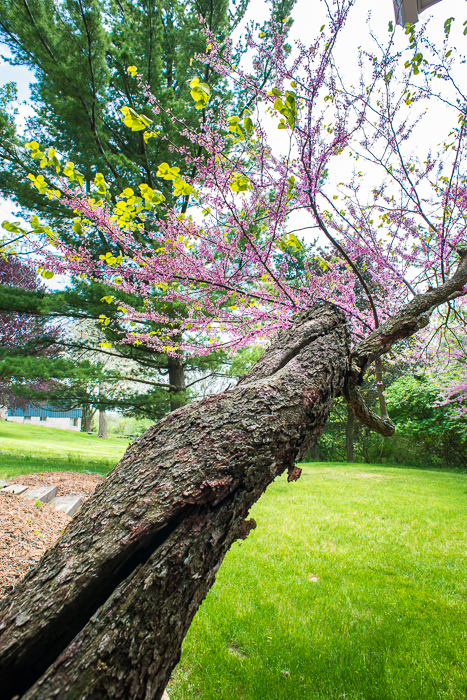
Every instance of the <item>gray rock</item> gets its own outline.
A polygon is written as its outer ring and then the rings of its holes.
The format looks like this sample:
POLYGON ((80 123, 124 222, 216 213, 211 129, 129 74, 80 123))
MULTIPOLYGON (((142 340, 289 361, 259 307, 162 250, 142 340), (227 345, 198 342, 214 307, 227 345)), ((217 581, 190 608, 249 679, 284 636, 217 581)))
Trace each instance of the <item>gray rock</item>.
POLYGON ((6 481, 2 480, 0 480, 0 489, 3 488, 7 487, 10 484, 6 481))
POLYGON ((76 513, 80 506, 83 501, 83 496, 65 496, 63 497, 54 498, 48 503, 52 506, 58 510, 65 513, 71 517, 76 513))
POLYGON ((43 503, 47 503, 55 497, 57 493, 57 486, 44 486, 34 489, 28 489, 23 495, 27 497, 38 499, 43 503))
POLYGON ((11 493, 17 495, 23 494, 24 492, 28 490, 28 486, 25 486, 21 484, 12 484, 2 489, 1 491, 5 493, 11 493))

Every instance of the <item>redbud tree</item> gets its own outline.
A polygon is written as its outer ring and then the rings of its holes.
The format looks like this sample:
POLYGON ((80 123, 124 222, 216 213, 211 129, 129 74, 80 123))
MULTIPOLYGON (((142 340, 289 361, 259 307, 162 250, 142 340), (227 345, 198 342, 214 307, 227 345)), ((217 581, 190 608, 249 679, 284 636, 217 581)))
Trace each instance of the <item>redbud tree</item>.
MULTIPOLYGON (((358 52, 359 73, 349 86, 339 67, 339 45, 354 0, 344 0, 335 4, 313 43, 287 47, 282 32, 276 31, 272 53, 252 27, 247 36, 253 71, 235 65, 230 41, 218 46, 206 29, 206 53, 195 58, 241 87, 252 99, 234 114, 210 112, 211 88, 194 74, 190 86, 195 108, 200 112, 199 129, 193 130, 165 108, 165 114, 196 147, 197 156, 171 143, 169 148, 185 158, 185 171, 161 162, 154 178, 172 182, 176 205, 169 207, 160 191, 143 182, 137 191, 127 188, 113 201, 103 176, 97 173, 92 192, 83 190, 83 180, 71 162, 63 165, 53 147, 43 151, 37 142, 28 143, 31 154, 48 172, 48 178, 30 176, 34 186, 47 197, 55 198, 75 213, 73 229, 82 238, 79 247, 70 247, 34 216, 32 230, 41 240, 43 274, 66 273, 104 281, 116 290, 112 303, 121 291, 139 295, 145 302, 142 310, 123 305, 118 309, 128 325, 126 343, 145 343, 159 352, 207 354, 215 350, 235 349, 264 340, 289 325, 297 312, 324 301, 340 306, 346 313, 355 343, 360 342, 425 289, 441 287, 454 274, 466 244, 467 184, 464 164, 467 99, 457 79, 457 53, 449 45, 451 19, 444 26, 445 39, 441 47, 430 44, 424 28, 405 27, 407 41, 402 51, 395 49, 399 36, 390 22, 387 40, 373 38, 372 49, 358 52), (443 118, 453 126, 427 144, 414 139, 434 104, 443 106, 443 118), (113 244, 107 254, 93 257, 91 242, 101 232, 113 244), (317 237, 320 244, 313 255, 304 255, 302 233, 306 229, 317 237), (271 133, 278 129, 283 137, 279 147, 270 146, 271 133), (268 64, 274 83, 260 82, 268 64), (164 302, 174 304, 179 313, 164 314, 164 302), (146 321, 157 322, 159 331, 145 331, 146 321)), ((152 120, 125 106, 121 118, 129 129, 143 132, 145 141, 167 138, 157 124, 163 109, 133 65, 127 69, 152 107, 152 120)), ((447 303, 459 322, 458 304, 466 290, 462 285, 437 303, 447 303)), ((385 416, 380 360, 376 364, 381 410, 385 416)))
MULTIPOLYGON (((62 332, 60 326, 49 324, 31 314, 0 313, 0 407, 5 408, 27 408, 29 401, 21 394, 31 392, 49 392, 54 384, 37 375, 32 380, 24 381, 34 355, 44 358, 56 357, 58 346, 53 343, 59 340, 62 332)), ((33 263, 23 260, 9 247, 3 254, 0 247, 0 284, 7 286, 13 286, 28 290, 40 290, 45 286, 41 283, 33 263)))
MULTIPOLYGON (((289 482, 300 477, 298 462, 322 433, 334 398, 342 393, 356 417, 386 436, 395 430, 389 418, 369 412, 356 389, 368 365, 427 326, 436 308, 457 308, 467 289, 466 210, 464 163, 466 101, 456 81, 455 53, 448 46, 451 22, 445 23, 445 41, 439 49, 411 27, 407 27, 408 48, 400 55, 392 27, 385 42, 374 40, 374 51, 360 51, 357 79, 347 86, 339 68, 339 48, 353 0, 336 0, 314 43, 287 48, 278 30, 271 53, 253 27, 248 36, 253 70, 236 65, 229 42, 218 45, 206 30, 206 52, 195 59, 239 84, 249 101, 234 113, 210 113, 211 88, 194 73, 189 86, 201 123, 196 131, 166 112, 196 149, 180 153, 187 167, 161 162, 154 178, 172 183, 176 206, 169 206, 161 192, 143 181, 137 190, 127 188, 113 201, 102 174, 97 174, 93 191, 82 190, 82 176, 52 150, 31 141, 29 149, 45 168, 45 176, 31 176, 34 186, 75 213, 74 230, 82 242, 73 248, 36 218, 31 222, 45 275, 64 273, 102 279, 115 290, 108 301, 126 291, 143 299, 138 309, 119 303, 128 331, 125 343, 145 343, 165 353, 204 353, 272 340, 262 358, 234 389, 174 410, 137 440, 58 541, 3 605, 0 652, 2 681, 11 696, 26 692, 23 698, 84 697, 161 698, 193 616, 213 582, 227 550, 236 539, 245 538, 256 523, 246 519, 250 509, 274 478, 287 470, 289 482), (427 107, 439 101, 443 107, 443 121, 454 124, 439 147, 429 143, 411 146, 427 107), (300 237, 300 229, 309 228, 319 241, 310 254, 300 237), (95 258, 91 241, 103 233, 111 248, 95 258), (283 134, 282 144, 273 148, 271 133, 283 134), (271 75, 271 85, 260 83, 256 75, 271 75), (164 314, 164 302, 179 313, 164 314), (348 329, 355 345, 348 349, 348 329)), ((157 121, 162 108, 132 66, 128 69, 153 108, 152 120, 127 108, 121 115, 127 127, 143 133, 149 147, 153 139, 166 138, 157 121)))

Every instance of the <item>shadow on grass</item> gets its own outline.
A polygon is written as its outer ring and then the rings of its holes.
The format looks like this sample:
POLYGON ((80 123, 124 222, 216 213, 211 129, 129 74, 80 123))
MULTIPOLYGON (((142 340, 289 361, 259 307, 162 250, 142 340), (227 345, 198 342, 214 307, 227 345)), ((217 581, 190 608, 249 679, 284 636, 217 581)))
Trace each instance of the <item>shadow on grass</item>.
POLYGON ((47 456, 25 456, 3 455, 0 460, 0 478, 12 478, 22 474, 37 472, 58 471, 69 471, 93 473, 105 476, 112 470, 115 465, 117 460, 102 459, 82 459, 70 454, 68 458, 60 457, 55 458, 47 456))
POLYGON ((356 460, 354 462, 338 461, 339 460, 322 461, 316 460, 307 462, 299 462, 297 466, 322 467, 332 466, 339 467, 353 467, 355 466, 373 468, 385 468, 405 470, 406 469, 412 469, 420 471, 467 474, 467 467, 449 465, 438 462, 418 462, 410 460, 398 463, 396 462, 373 462, 369 463, 356 460))

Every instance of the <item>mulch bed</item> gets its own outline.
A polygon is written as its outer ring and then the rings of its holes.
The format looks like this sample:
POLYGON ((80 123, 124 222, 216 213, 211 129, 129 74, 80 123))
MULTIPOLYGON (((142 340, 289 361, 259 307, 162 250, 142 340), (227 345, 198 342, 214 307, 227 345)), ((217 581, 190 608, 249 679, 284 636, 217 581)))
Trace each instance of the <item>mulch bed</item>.
MULTIPOLYGON (((70 517, 46 504, 39 507, 30 498, 4 493, 0 497, 0 598, 12 591, 16 585, 30 569, 34 567, 44 552, 53 545, 71 521, 70 517)), ((75 472, 45 472, 23 475, 10 479, 8 483, 20 483, 31 488, 46 485, 58 485, 57 497, 82 494, 85 500, 91 496, 97 485, 103 481, 103 477, 75 472)))
POLYGON ((57 496, 63 496, 82 495, 87 499, 94 493, 95 487, 105 479, 101 476, 84 473, 68 471, 55 471, 38 473, 24 474, 6 480, 10 483, 19 483, 32 488, 37 488, 46 485, 55 485, 58 487, 57 496))

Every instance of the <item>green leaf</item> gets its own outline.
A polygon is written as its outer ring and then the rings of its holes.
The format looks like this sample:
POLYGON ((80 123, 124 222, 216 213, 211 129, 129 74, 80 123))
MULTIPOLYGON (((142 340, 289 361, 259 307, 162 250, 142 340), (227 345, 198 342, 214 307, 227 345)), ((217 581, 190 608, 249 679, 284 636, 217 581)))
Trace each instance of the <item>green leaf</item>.
POLYGON ((150 126, 153 121, 144 115, 141 115, 131 108, 127 106, 120 109, 123 116, 122 120, 125 125, 133 131, 140 131, 145 129, 150 126))
POLYGON ((74 222, 72 226, 73 231, 78 235, 83 235, 84 232, 83 231, 82 226, 80 221, 79 220, 74 222))
POLYGON ((10 223, 10 222, 6 220, 2 222, 2 228, 3 228, 11 233, 17 234, 20 233, 26 234, 26 231, 22 228, 20 227, 19 222, 10 223))
POLYGON ((208 102, 210 98, 210 89, 208 85, 204 82, 200 82, 199 78, 193 78, 189 84, 191 89, 190 93, 192 97, 196 102, 195 109, 202 109, 206 107, 208 102))
POLYGON ((97 188, 98 193, 103 196, 107 194, 108 186, 102 173, 97 173, 94 179, 94 182, 97 188))
POLYGON ((242 141, 245 137, 245 131, 239 122, 240 122, 240 117, 236 116, 233 116, 229 118, 228 117, 227 121, 229 125, 229 132, 236 134, 242 141))
POLYGON ((232 191, 237 193, 244 192, 253 188, 248 177, 239 174, 235 174, 232 181, 231 186, 232 191))
POLYGON ((174 181, 174 195, 176 196, 194 194, 194 188, 190 185, 182 178, 176 178, 174 181))
POLYGON ((176 167, 172 167, 165 163, 160 164, 156 173, 156 176, 161 177, 166 180, 174 180, 180 177, 179 172, 180 174, 180 168, 176 167))
POLYGON ((253 122, 250 117, 245 117, 244 122, 244 126, 247 133, 250 136, 253 131, 253 122))
POLYGON ((165 200, 164 196, 162 194, 159 190, 154 190, 146 184, 140 184, 139 187, 142 196, 146 203, 146 208, 151 208, 155 206, 165 200))
POLYGON ((287 247, 297 251, 303 248, 302 244, 299 240, 294 234, 290 233, 283 238, 280 243, 280 247, 282 251, 286 251, 287 247))
POLYGON ((50 279, 54 277, 54 272, 46 269, 42 266, 39 266, 38 271, 41 276, 46 279, 50 279))
POLYGON ((274 102, 274 108, 281 113, 284 108, 284 106, 282 100, 279 98, 277 98, 274 102))
POLYGON ((47 184, 45 180, 42 175, 37 176, 37 177, 32 174, 32 173, 28 173, 28 178, 31 179, 34 185, 39 191, 40 194, 45 194, 47 190, 47 184))
POLYGON ((455 17, 451 17, 447 19, 444 24, 444 28, 445 36, 448 37, 450 33, 452 21, 454 21, 455 17))

